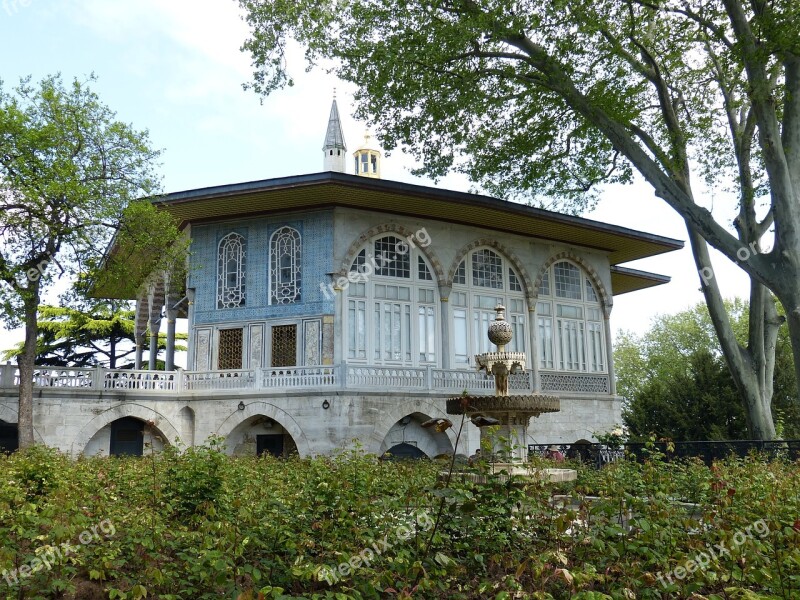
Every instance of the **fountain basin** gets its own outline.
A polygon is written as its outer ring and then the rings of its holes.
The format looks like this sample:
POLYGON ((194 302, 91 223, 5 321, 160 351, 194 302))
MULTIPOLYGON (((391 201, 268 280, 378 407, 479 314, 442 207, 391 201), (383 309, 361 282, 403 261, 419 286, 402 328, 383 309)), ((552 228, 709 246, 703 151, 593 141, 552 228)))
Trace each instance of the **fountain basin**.
POLYGON ((482 413, 495 415, 510 412, 532 416, 538 416, 545 413, 560 412, 560 399, 556 396, 540 394, 530 394, 528 395, 500 396, 468 396, 448 399, 446 409, 448 414, 458 415, 466 412, 470 414, 482 413))

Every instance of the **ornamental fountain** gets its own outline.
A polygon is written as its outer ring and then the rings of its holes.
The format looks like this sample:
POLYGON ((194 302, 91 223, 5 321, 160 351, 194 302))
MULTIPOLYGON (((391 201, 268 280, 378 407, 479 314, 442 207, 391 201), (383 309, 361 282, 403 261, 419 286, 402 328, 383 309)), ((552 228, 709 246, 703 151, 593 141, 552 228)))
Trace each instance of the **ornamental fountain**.
MULTIPOLYGON (((489 340, 497 347, 497 351, 475 355, 477 368, 494 377, 495 395, 477 396, 465 395, 447 400, 447 413, 454 415, 466 414, 480 429, 482 448, 490 449, 492 456, 500 456, 509 462, 493 463, 493 471, 505 471, 514 474, 532 474, 527 467, 527 430, 530 419, 542 414, 560 411, 560 400, 556 396, 532 393, 517 395, 509 395, 509 377, 515 373, 524 372, 526 364, 526 355, 522 352, 507 352, 506 347, 514 337, 511 325, 505 318, 505 307, 499 305, 495 308, 496 318, 490 325, 488 331, 489 340)), ((546 477, 552 481, 574 479, 576 472, 568 469, 546 469, 546 477)))

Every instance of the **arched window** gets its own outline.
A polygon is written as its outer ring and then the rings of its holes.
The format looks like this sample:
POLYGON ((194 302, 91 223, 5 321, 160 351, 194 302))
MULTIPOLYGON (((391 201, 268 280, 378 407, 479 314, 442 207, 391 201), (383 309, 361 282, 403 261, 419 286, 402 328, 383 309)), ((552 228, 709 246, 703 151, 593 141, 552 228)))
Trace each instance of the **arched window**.
POLYGON ((241 307, 245 305, 246 252, 246 242, 242 235, 235 233, 230 233, 220 240, 218 247, 217 298, 217 308, 221 309, 241 307))
POLYGON ((301 238, 298 231, 290 227, 282 227, 273 233, 270 239, 270 304, 289 304, 301 302, 301 238))
POLYGON ((436 302, 437 290, 430 266, 416 245, 394 235, 386 235, 373 240, 357 254, 350 268, 351 275, 347 291, 346 329, 347 334, 345 355, 348 361, 354 363, 413 366, 437 364, 436 302))
POLYGON ((577 266, 567 261, 559 261, 550 267, 542 279, 537 306, 537 329, 539 368, 545 370, 591 372, 606 372, 606 364, 602 310, 597 293, 589 277, 577 266))
POLYGON ((495 251, 488 248, 479 248, 469 253, 456 269, 449 303, 452 307, 453 329, 452 337, 453 361, 456 368, 471 365, 473 355, 494 350, 487 336, 489 326, 496 316, 495 307, 500 304, 506 307, 507 318, 512 326, 514 335, 508 350, 526 352, 527 343, 525 298, 520 278, 508 261, 495 251))

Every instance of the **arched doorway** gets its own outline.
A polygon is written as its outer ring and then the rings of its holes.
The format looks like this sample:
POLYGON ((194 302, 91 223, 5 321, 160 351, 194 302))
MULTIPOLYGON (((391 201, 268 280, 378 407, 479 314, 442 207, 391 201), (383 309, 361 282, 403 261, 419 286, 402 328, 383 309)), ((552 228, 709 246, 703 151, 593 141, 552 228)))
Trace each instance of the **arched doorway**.
POLYGON ((389 460, 427 459, 429 457, 421 450, 415 446, 404 442, 391 447, 382 456, 382 458, 389 460))
POLYGON ((18 427, 16 423, 10 423, 0 420, 0 452, 10 453, 16 451, 18 448, 18 427))
POLYGON ((116 420, 110 424, 110 436, 109 455, 114 456, 142 456, 144 449, 144 422, 131 416, 116 420))
POLYGON ((233 429, 227 437, 226 442, 228 449, 233 455, 252 456, 272 455, 278 457, 285 457, 298 453, 297 446, 293 437, 280 423, 273 419, 264 415, 255 415, 245 420, 233 429))
POLYGON ((127 416, 113 420, 95 432, 86 445, 83 453, 88 456, 97 455, 122 456, 142 456, 149 453, 162 451, 167 444, 166 437, 153 423, 133 416, 127 416))
POLYGON ((415 412, 404 416, 394 423, 385 436, 380 447, 380 452, 382 456, 389 452, 395 457, 410 458, 424 458, 435 457, 443 454, 452 455, 453 447, 447 434, 428 428, 423 428, 421 424, 430 419, 429 415, 419 412, 415 412))

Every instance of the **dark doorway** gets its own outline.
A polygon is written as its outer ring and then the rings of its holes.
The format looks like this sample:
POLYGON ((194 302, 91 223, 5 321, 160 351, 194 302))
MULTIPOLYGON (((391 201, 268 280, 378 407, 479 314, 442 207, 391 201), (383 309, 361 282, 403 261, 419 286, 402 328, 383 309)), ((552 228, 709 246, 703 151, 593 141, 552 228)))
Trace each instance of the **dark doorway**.
POLYGON ((277 457, 281 457, 284 456, 284 434, 261 434, 256 436, 257 450, 257 455, 260 456, 265 452, 277 457))
POLYGON ((8 453, 16 451, 18 448, 18 426, 14 423, 7 423, 3 421, 0 421, 0 452, 4 452, 8 453))
POLYGON ((417 447, 404 442, 405 443, 398 444, 392 447, 384 453, 383 458, 391 460, 422 459, 428 458, 426 454, 417 447))
POLYGON ((117 420, 111 423, 110 446, 110 455, 115 456, 127 455, 132 456, 143 456, 144 422, 138 419, 131 417, 126 417, 117 420))

